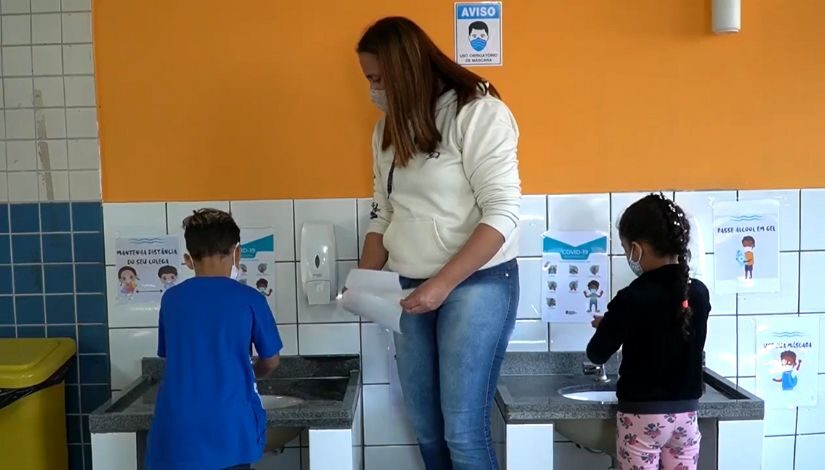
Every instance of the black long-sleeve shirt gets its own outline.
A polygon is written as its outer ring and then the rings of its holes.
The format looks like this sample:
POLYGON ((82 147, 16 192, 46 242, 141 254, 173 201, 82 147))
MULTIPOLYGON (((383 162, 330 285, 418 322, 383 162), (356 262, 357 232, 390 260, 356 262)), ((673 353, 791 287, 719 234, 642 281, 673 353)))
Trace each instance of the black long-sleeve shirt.
POLYGON ((708 289, 700 280, 692 280, 689 289, 689 303, 693 313, 690 337, 684 338, 680 310, 683 299, 679 286, 680 268, 676 265, 669 265, 645 273, 619 292, 609 304, 606 312, 587 348, 588 358, 594 363, 603 364, 622 346, 622 361, 617 389, 620 411, 638 413, 672 413, 690 411, 697 406, 702 393, 702 359, 707 330, 707 320, 711 308, 708 289))

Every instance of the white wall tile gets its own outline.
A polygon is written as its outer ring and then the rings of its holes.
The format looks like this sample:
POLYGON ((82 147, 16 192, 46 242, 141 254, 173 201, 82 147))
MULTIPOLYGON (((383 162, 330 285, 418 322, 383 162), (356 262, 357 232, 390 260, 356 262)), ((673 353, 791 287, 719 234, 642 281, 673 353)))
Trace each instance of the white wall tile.
POLYGON ((550 351, 584 351, 595 330, 592 327, 589 323, 583 324, 574 324, 554 323, 549 325, 550 347, 550 351))
POLYGON ((31 17, 28 15, 18 15, 16 16, 2 16, 2 43, 4 45, 22 45, 31 43, 31 17))
POLYGON ((737 349, 736 342, 730 339, 736 337, 737 332, 736 317, 710 317, 708 323, 708 331, 705 348, 706 356, 706 363, 709 368, 726 377, 735 377, 737 373, 737 349))
POLYGON ((0 172, 0 202, 8 202, 9 200, 8 175, 8 173, 4 172, 0 172))
POLYGON ((246 201, 232 202, 230 206, 233 217, 241 228, 271 228, 275 236, 276 252, 276 261, 296 261, 293 212, 293 200, 280 200, 278 201, 246 201))
POLYGON ((169 234, 183 234, 184 231, 182 226, 183 220, 197 210, 205 208, 209 208, 221 210, 228 212, 230 211, 230 205, 228 201, 199 201, 195 202, 181 202, 167 203, 166 208, 167 226, 169 234))
POLYGON ((548 209, 548 226, 550 230, 573 231, 584 231, 597 230, 609 234, 611 225, 610 206, 610 194, 578 194, 576 195, 552 195, 547 197, 548 209))
POLYGON ((362 351, 363 383, 368 384, 385 384, 389 383, 390 360, 390 349, 391 333, 380 325, 373 323, 365 323, 361 325, 362 351))
POLYGON ((59 12, 61 9, 61 4, 60 0, 31 0, 31 11, 34 13, 55 12, 59 12))
POLYGON ((137 438, 135 433, 97 433, 91 435, 92 445, 92 468, 101 469, 137 470, 137 438))
POLYGON ((542 288, 541 283, 541 259, 523 259, 518 259, 519 275, 519 287, 520 291, 517 317, 520 319, 532 319, 541 317, 542 288))
POLYGON ((69 167, 73 170, 97 170, 100 168, 99 149, 99 142, 95 139, 70 139, 68 142, 68 155, 69 167))
POLYGON ((38 188, 40 201, 70 201, 69 172, 65 171, 54 171, 52 172, 38 172, 38 188))
POLYGON ((96 138, 98 134, 96 108, 71 108, 66 110, 67 130, 67 136, 71 138, 96 138))
POLYGON ((739 201, 752 200, 769 200, 771 199, 780 201, 779 226, 779 231, 780 250, 785 251, 798 250, 800 245, 800 190, 772 190, 768 191, 739 191, 739 201))
POLYGON ((95 91, 95 84, 93 76, 71 76, 65 78, 66 102, 66 106, 94 106, 96 102, 95 91))
POLYGON ((19 141, 6 141, 7 163, 8 169, 12 171, 32 171, 38 168, 36 144, 34 140, 23 140, 19 141))
POLYGON ((801 196, 801 249, 806 250, 825 250, 825 208, 825 189, 807 189, 802 191, 801 196))
POLYGON ((388 385, 365 385, 363 389, 364 403, 364 442, 366 446, 377 445, 408 445, 415 444, 416 440, 402 406, 393 396, 388 385))
POLYGON ((5 101, 6 108, 29 108, 33 107, 33 87, 31 78, 5 78, 3 82, 5 101))
POLYGON ((297 323, 297 307, 296 284, 296 267, 294 263, 276 263, 276 292, 275 299, 276 305, 272 308, 275 313, 276 319, 279 324, 292 324, 297 323))
POLYGON ((357 225, 358 233, 357 237, 359 260, 363 250, 363 246, 370 221, 370 215, 371 211, 372 199, 366 198, 356 199, 356 207, 357 225))
POLYGON ((295 200, 295 216, 296 250, 297 257, 300 258, 301 232, 304 223, 316 222, 333 223, 335 230, 337 260, 357 260, 358 256, 357 246, 356 211, 356 204, 354 199, 327 199, 323 200, 295 200))
POLYGON ((299 354, 304 355, 352 354, 360 354, 360 331, 358 323, 343 323, 341 324, 311 324, 299 325, 299 354))
POLYGON ((54 14, 40 14, 31 16, 32 27, 32 44, 57 44, 61 43, 61 15, 56 13, 54 14))
POLYGON ((157 328, 143 328, 141 329, 109 329, 109 335, 112 389, 124 389, 141 375, 141 358, 146 357, 157 357, 158 333, 157 328))
POLYGON ((5 110, 6 134, 8 139, 35 139, 35 131, 34 110, 30 109, 21 109, 19 110, 5 110))
POLYGON ((611 290, 612 292, 611 299, 621 290, 628 286, 637 278, 630 268, 625 255, 620 255, 616 256, 611 256, 611 290))
POLYGON ((88 43, 92 41, 91 12, 83 12, 81 13, 73 13, 63 14, 62 20, 63 38, 63 43, 88 43))
POLYGON ((67 45, 63 46, 63 66, 65 74, 90 74, 94 73, 92 48, 91 44, 80 44, 78 45, 67 45))
POLYGON ((758 469, 761 465, 763 434, 763 421, 718 421, 718 469, 758 469))
POLYGON ((541 256, 542 252, 542 234, 546 231, 547 223, 547 198, 543 195, 531 195, 522 197, 519 226, 519 256, 541 256))
POLYGON ((700 246, 704 246, 704 252, 713 252, 713 203, 724 201, 736 201, 737 197, 736 191, 699 191, 695 192, 677 192, 675 195, 675 201, 691 218, 692 238, 698 242, 700 246), (701 241, 697 240, 701 237, 701 241))
POLYGON ((283 356, 294 356, 298 355, 298 329, 297 325, 278 325, 278 329, 283 343, 283 348, 279 354, 283 356))
POLYGON ((39 200, 38 184, 36 172, 21 172, 13 174, 13 178, 8 180, 8 197, 10 202, 31 202, 39 200))
POLYGON ((37 105, 44 107, 56 107, 65 106, 63 77, 34 77, 34 95, 40 103, 37 105))
POLYGON ((703 282, 709 290, 711 307, 711 315, 735 315, 737 312, 737 298, 736 294, 718 294, 715 290, 715 276, 714 269, 715 255, 711 254, 704 254, 697 264, 697 271, 693 273, 695 277, 703 282))
MULTIPOLYGON (((4 76, 31 76, 33 71, 32 56, 32 47, 28 46, 16 46, 14 47, 2 47, 2 63, 4 76)), ((33 51, 37 52, 34 58, 36 63, 42 67, 46 64, 42 61, 47 59, 44 55, 41 47, 35 47, 33 51)))
POLYGON ((27 59, 30 65, 29 67, 30 75, 32 68, 35 75, 59 75, 63 73, 62 52, 62 47, 59 45, 49 45, 45 46, 33 46, 31 56, 27 59))
POLYGON ((0 11, 3 14, 11 14, 28 13, 31 11, 30 6, 30 0, 3 0, 0 4, 0 11))
MULTIPOLYGON (((825 252, 804 252, 800 254, 800 312, 809 313, 818 313, 825 312, 825 296, 821 291, 825 286, 825 252)), ((823 210, 825 213, 825 206, 823 210)))
POLYGON ((821 470, 823 461, 822 451, 825 446, 825 434, 816 435, 798 436, 796 440, 795 465, 795 470, 821 470))
POLYGON ((162 203, 103 203, 105 255, 106 264, 115 265, 115 242, 118 237, 149 236, 166 235, 166 204, 162 203))
POLYGON ((518 320, 516 323, 508 345, 507 351, 524 351, 543 352, 548 351, 548 330, 547 323, 540 320, 518 320))
MULTIPOLYGON (((305 293, 303 284, 300 280, 300 262, 298 268, 299 272, 297 276, 298 282, 297 294, 298 314, 299 323, 324 323, 347 322, 358 322, 360 318, 344 310, 343 303, 340 299, 332 300, 329 304, 313 305, 309 305, 308 300, 305 293)), ((335 288, 335 295, 339 294, 343 289, 349 271, 357 265, 354 261, 343 261, 337 263, 337 285, 335 288)))
POLYGON ((825 433, 825 375, 818 375, 818 394, 816 406, 810 407, 799 407, 797 429, 797 434, 804 434, 825 433))
MULTIPOLYGON (((625 210, 633 203, 649 194, 644 192, 634 192, 632 193, 615 193, 611 194, 611 207, 610 221, 612 225, 611 238, 611 252, 614 254, 623 254, 624 252, 617 231, 618 224, 625 210)), ((665 196, 673 199, 673 192, 665 192, 665 196)))
POLYGON ((35 112, 35 120, 36 130, 38 138, 65 138, 67 135, 67 122, 64 108, 53 108, 51 109, 37 109, 35 112))
POLYGON ((62 0, 62 10, 67 12, 78 11, 91 11, 91 0, 62 0))
POLYGON ((417 446, 382 446, 378 447, 365 447, 365 470, 385 470, 389 469, 398 470, 425 470, 424 464, 417 446))
POLYGON ((753 314, 790 313, 798 311, 799 287, 799 253, 780 253, 780 293, 750 294, 740 294, 738 308, 740 314, 753 314))
POLYGON ((739 315, 738 320, 738 377, 756 376, 756 328, 757 322, 770 321, 774 320, 779 321, 789 318, 794 319, 797 315, 767 315, 747 316, 739 315))
POLYGON ((43 171, 50 170, 63 170, 68 169, 68 154, 67 145, 65 140, 60 139, 58 140, 38 141, 38 150, 41 156, 38 160, 38 169, 43 171), (48 159, 43 157, 44 154, 48 155, 48 159), (48 169, 46 166, 46 161, 48 164, 48 169))

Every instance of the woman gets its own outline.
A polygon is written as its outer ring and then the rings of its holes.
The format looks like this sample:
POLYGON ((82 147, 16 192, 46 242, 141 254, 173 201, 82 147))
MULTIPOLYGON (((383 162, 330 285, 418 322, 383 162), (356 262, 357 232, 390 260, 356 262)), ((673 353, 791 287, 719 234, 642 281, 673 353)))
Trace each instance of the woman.
POLYGON ((455 469, 498 469, 490 431, 490 414, 501 364, 515 321, 519 290, 518 282, 516 233, 521 194, 516 153, 518 132, 515 120, 494 87, 475 74, 453 63, 414 22, 403 18, 386 18, 369 28, 357 46, 361 67, 369 82, 372 101, 386 114, 374 130, 374 199, 372 217, 359 268, 380 270, 385 266, 400 274, 404 289, 415 289, 403 302, 402 335, 396 335, 397 362, 408 415, 416 433, 422 457, 428 470, 455 469))

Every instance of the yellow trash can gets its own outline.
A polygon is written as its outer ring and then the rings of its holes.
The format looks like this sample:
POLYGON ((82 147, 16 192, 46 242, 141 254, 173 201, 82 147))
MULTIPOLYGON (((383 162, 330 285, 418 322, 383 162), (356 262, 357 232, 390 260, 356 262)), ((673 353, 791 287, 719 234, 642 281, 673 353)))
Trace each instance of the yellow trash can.
POLYGON ((0 437, 0 469, 50 470, 66 470, 68 466, 68 453, 66 435, 64 378, 76 349, 74 340, 61 338, 43 339, 0 339, 0 437))

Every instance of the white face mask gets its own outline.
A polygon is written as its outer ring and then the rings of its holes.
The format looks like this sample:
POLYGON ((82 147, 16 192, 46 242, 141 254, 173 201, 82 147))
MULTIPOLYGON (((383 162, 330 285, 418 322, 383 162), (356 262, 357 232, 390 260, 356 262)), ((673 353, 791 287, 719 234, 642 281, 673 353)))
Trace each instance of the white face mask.
POLYGON ((745 247, 744 250, 746 252, 753 252, 753 247, 745 247))
POLYGON ((387 99, 385 90, 381 89, 370 88, 370 97, 373 104, 385 114, 388 110, 387 99))
POLYGON ((631 247, 631 252, 627 258, 629 266, 631 270, 637 277, 643 275, 644 271, 640 263, 642 256, 641 247, 639 250, 639 255, 638 259, 634 260, 633 257, 633 247, 631 247))
POLYGON ((230 275, 229 277, 234 280, 238 280, 240 276, 240 271, 236 265, 236 261, 235 252, 239 244, 234 247, 233 249, 232 261, 232 265, 230 275))

